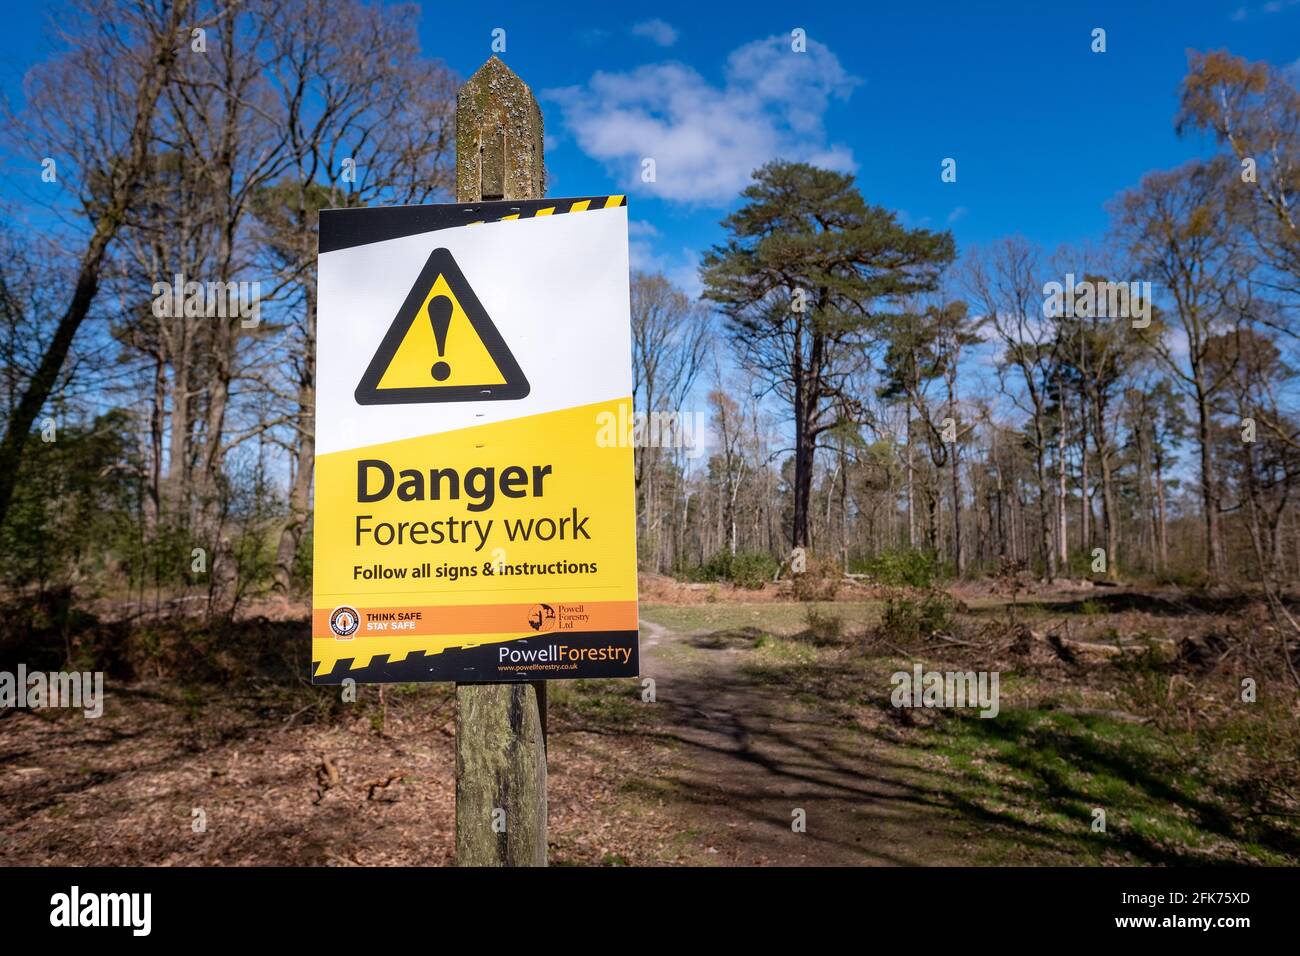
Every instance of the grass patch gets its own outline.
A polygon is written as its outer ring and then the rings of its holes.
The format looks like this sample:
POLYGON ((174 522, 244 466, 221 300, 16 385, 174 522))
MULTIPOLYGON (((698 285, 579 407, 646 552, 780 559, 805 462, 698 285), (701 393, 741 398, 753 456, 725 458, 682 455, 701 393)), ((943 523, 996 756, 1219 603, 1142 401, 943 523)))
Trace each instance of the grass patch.
MULTIPOLYGON (((647 619, 689 636, 693 654, 730 652, 741 675, 803 709, 802 720, 887 742, 918 784, 966 835, 961 862, 990 864, 1293 865, 1300 864, 1300 801, 1296 784, 1300 736, 1288 687, 1274 684, 1249 705, 1240 701, 1239 674, 1182 667, 1159 631, 1110 616, 1133 608, 1149 614, 1156 601, 1101 595, 1078 601, 1033 601, 1018 605, 1017 621, 1076 619, 1074 634, 1130 648, 1124 655, 1066 666, 1041 642, 1032 652, 1016 651, 989 622, 1006 616, 1006 602, 982 599, 949 610, 955 625, 984 625, 955 635, 975 643, 962 647, 920 637, 908 647, 886 646, 874 638, 882 616, 883 602, 755 603, 642 608, 647 619), (928 671, 998 669, 1002 710, 994 719, 981 719, 972 711, 896 711, 890 704, 890 674, 917 661, 928 671), (1105 832, 1092 829, 1097 809, 1105 811, 1105 832)), ((1208 625, 1194 616, 1186 620, 1203 629, 1208 625)))
POLYGON ((985 821, 1011 845, 1032 844, 1073 857, 1082 856, 1097 862, 1130 862, 1160 864, 1248 863, 1294 864, 1299 858, 1295 831, 1251 815, 1225 798, 1217 780, 1207 777, 1205 768, 1187 759, 1186 741, 1174 740, 1148 725, 1037 708, 1005 709, 995 720, 955 714, 918 733, 910 747, 932 771, 946 801, 965 818, 985 821), (1092 832, 1095 809, 1105 810, 1105 833, 1092 832))
POLYGON ((620 679, 583 679, 570 681, 551 681, 547 690, 547 704, 554 714, 577 723, 611 727, 626 726, 644 717, 644 709, 647 705, 641 701, 641 685, 620 679))
POLYGON ((808 613, 839 618, 845 632, 861 631, 880 620, 881 602, 843 602, 765 603, 730 603, 677 606, 647 604, 641 607, 641 615, 655 623, 684 634, 695 634, 707 631, 736 630, 751 628, 777 636, 790 636, 808 629, 808 613))

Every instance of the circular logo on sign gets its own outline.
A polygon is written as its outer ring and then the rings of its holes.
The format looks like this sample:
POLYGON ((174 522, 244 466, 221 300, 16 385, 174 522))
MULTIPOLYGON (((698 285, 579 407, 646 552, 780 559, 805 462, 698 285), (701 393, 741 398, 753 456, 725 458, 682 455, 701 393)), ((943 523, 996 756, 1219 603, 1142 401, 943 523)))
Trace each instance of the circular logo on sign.
POLYGON ((359 626, 359 614, 355 608, 348 606, 340 606, 331 613, 329 621, 330 628, 338 638, 349 638, 356 632, 359 626))
POLYGON ((531 610, 528 617, 528 624, 533 630, 541 632, 552 630, 556 625, 556 612, 552 606, 545 604, 537 604, 531 610))

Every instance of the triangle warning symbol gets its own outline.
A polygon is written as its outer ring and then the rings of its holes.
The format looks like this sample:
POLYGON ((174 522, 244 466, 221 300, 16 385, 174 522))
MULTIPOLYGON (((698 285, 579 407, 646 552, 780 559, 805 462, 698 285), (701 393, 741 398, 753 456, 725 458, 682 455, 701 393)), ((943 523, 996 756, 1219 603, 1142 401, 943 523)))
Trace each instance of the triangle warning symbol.
POLYGON ((528 395, 531 387, 506 343, 446 248, 434 249, 389 328, 353 394, 360 405, 456 402, 520 399, 528 395))

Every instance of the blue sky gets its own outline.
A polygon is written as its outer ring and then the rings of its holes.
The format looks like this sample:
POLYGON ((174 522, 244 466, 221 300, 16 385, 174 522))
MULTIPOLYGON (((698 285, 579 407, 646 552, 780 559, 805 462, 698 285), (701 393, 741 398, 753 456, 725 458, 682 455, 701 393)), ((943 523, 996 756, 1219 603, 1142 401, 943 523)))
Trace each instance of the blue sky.
MULTIPOLYGON (((907 225, 953 230, 960 250, 1018 232, 1047 248, 1101 238, 1107 226, 1106 202, 1152 169, 1169 168, 1215 148, 1200 138, 1178 139, 1172 125, 1189 49, 1218 49, 1300 71, 1300 0, 1187 0, 1083 3, 1036 0, 793 4, 766 0, 618 5, 585 1, 556 4, 500 0, 493 4, 427 4, 418 21, 423 49, 466 78, 490 56, 494 29, 505 29, 504 60, 531 85, 543 105, 552 196, 628 192, 634 267, 661 270, 690 293, 698 292, 698 256, 724 237, 718 221, 733 208, 752 170, 772 158, 803 159, 853 172, 866 200, 897 211, 907 225), (806 31, 807 53, 793 53, 789 40, 795 27, 806 31), (644 157, 656 160, 656 183, 642 183, 640 175, 644 157), (943 159, 957 161, 957 182, 941 181, 943 159), (1092 53, 1093 30, 1106 30, 1106 52, 1092 53)), ((6 10, 6 29, 0 32, 0 88, 18 102, 25 70, 47 57, 59 6, 32 4, 6 10)), ((39 215, 16 177, 8 176, 0 194, 12 215, 39 215)))
MULTIPOLYGON (((1106 225, 1104 202, 1152 168, 1169 167, 1210 148, 1204 141, 1175 137, 1172 121, 1188 49, 1220 48, 1280 65, 1300 63, 1300 0, 1197 0, 1135 3, 975 2, 832 4, 662 2, 629 7, 585 2, 544 5, 503 0, 494 4, 428 4, 419 25, 423 48, 467 78, 490 53, 493 29, 506 30, 504 60, 538 92, 545 113, 552 196, 629 192, 635 265, 662 269, 692 287, 698 254, 723 236, 718 225, 754 167, 776 156, 814 161, 853 172, 867 200, 897 210, 908 224, 953 229, 961 248, 1017 232, 1048 246, 1100 236, 1106 225), (790 51, 791 29, 806 30, 807 53, 790 51), (645 156, 656 159, 656 183, 639 179, 645 156), (957 160, 957 182, 941 182, 941 162, 957 160), (1106 53, 1091 52, 1092 30, 1106 30, 1106 53)), ((44 56, 49 7, 7 11, 7 28, 0 37, 0 80, 12 96, 26 67, 44 56)))
POLYGON ((961 248, 1017 232, 1050 247, 1099 236, 1106 228, 1105 202, 1151 169, 1172 166, 1212 148, 1206 141, 1175 136, 1173 119, 1188 49, 1220 48, 1279 65, 1300 63, 1299 0, 1114 3, 973 2, 797 5, 759 0, 742 4, 640 4, 630 12, 602 4, 566 4, 543 15, 536 4, 501 4, 426 11, 421 29, 424 46, 466 76, 489 54, 492 29, 506 29, 505 60, 540 96, 548 126, 547 159, 554 195, 629 191, 634 259, 690 283, 697 254, 723 236, 718 224, 752 168, 775 156, 815 160, 854 172, 867 200, 899 211, 909 224, 952 229, 961 248), (790 52, 790 30, 803 27, 809 40, 806 54, 790 52), (657 183, 639 181, 643 156, 656 158, 657 183), (957 182, 941 182, 941 162, 957 159, 957 182), (1092 53, 1092 30, 1106 30, 1106 53, 1092 53))

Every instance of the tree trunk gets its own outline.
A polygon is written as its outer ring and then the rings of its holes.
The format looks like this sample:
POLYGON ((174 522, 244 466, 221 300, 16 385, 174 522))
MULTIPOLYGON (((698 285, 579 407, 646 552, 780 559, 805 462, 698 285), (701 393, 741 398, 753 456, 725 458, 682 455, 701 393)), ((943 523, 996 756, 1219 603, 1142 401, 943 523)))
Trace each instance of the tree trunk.
POLYGON ((911 549, 916 549, 915 491, 914 487, 915 481, 913 451, 913 433, 911 413, 909 408, 908 413, 906 431, 906 493, 908 520, 908 544, 911 549))
POLYGON ((956 432, 957 422, 956 363, 957 357, 954 352, 946 375, 947 383, 949 416, 953 419, 954 439, 951 445, 951 487, 953 503, 952 523, 956 574, 959 580, 965 576, 966 564, 961 528, 961 499, 959 453, 959 441, 956 432))
POLYGON ((1102 471, 1103 500, 1106 547, 1106 571, 1108 578, 1114 579, 1118 577, 1118 521, 1114 491, 1113 470, 1107 450, 1098 450, 1102 471))
MULTIPOLYGON (((812 485, 812 476, 814 460, 814 438, 804 415, 799 415, 796 420, 796 431, 795 470, 792 535, 792 547, 808 547, 809 543, 808 519, 812 485)), ((806 406, 801 402, 802 410, 806 411, 806 406)))
POLYGON ((1067 476, 1064 395, 1062 395, 1061 418, 1058 429, 1058 441, 1057 446, 1058 464, 1057 537, 1057 555, 1062 568, 1067 570, 1069 566, 1067 529, 1067 476))
POLYGON ((1167 528, 1165 489, 1163 479, 1162 455, 1157 453, 1154 460, 1154 472, 1156 491, 1157 513, 1157 541, 1159 568, 1163 571, 1167 569, 1168 561, 1167 528))
POLYGON ((296 449, 295 474, 289 497, 289 511, 278 542, 274 583, 277 591, 286 594, 291 590, 294 563, 304 534, 310 520, 311 481, 314 469, 315 350, 316 328, 316 299, 314 281, 309 279, 305 290, 306 328, 302 369, 297 396, 296 449))
POLYGON ((1035 464, 1038 489, 1039 537, 1039 553, 1044 562, 1046 579, 1050 583, 1056 578, 1056 553, 1052 545, 1052 530, 1049 509, 1050 485, 1047 474, 1045 447, 1045 438, 1041 411, 1036 410, 1034 417, 1035 439, 1035 464))
POLYGON ((1080 432, 1081 490, 1080 513, 1081 520, 1080 535, 1081 550, 1086 554, 1090 552, 1092 544, 1091 501, 1090 479, 1087 444, 1089 435, 1086 391, 1080 388, 1080 432))
POLYGON ((1198 383, 1197 390, 1197 406, 1198 422, 1197 433, 1200 455, 1201 474, 1200 478, 1206 545, 1206 570, 1211 579, 1217 581, 1223 576, 1222 544, 1218 498, 1214 484, 1212 451, 1210 431, 1211 423, 1208 397, 1198 383))

